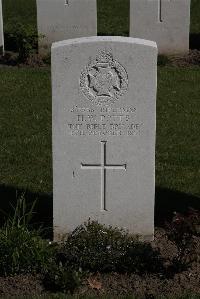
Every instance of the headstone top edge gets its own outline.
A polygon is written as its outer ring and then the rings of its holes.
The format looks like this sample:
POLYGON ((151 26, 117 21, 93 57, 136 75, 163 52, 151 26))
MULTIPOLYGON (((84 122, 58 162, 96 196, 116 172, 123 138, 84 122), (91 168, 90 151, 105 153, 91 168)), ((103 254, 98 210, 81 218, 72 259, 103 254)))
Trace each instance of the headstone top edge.
POLYGON ((71 39, 66 40, 53 43, 51 49, 53 50, 57 48, 69 45, 76 44, 86 43, 101 42, 113 42, 134 44, 147 46, 157 49, 157 45, 156 42, 144 39, 128 37, 116 36, 93 36, 89 37, 83 37, 79 38, 71 39))

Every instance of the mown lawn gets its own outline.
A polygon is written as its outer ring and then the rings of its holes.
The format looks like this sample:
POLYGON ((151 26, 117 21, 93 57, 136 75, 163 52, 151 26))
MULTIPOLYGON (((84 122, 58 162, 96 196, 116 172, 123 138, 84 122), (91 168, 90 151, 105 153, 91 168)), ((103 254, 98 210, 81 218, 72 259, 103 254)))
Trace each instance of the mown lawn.
POLYGON ((4 25, 6 29, 7 24, 11 22, 16 22, 16 19, 24 24, 32 24, 36 29, 37 24, 36 13, 36 0, 4 0, 2 1, 3 9, 3 13, 4 25))
MULTIPOLYGON (((52 192, 51 133, 51 93, 50 70, 46 69, 15 68, 0 68, 0 87, 1 93, 0 102, 1 106, 0 113, 0 132, 1 136, 0 155, 0 180, 2 184, 20 187, 36 191, 47 192, 52 192)), ((200 160, 199 155, 200 108, 199 99, 200 89, 199 85, 200 79, 200 68, 181 68, 165 67, 159 69, 158 78, 157 127, 156 182, 158 186, 164 187, 196 195, 200 194, 199 185, 200 173, 198 168, 200 160)), ((98 33, 105 35, 128 35, 129 27, 129 0, 98 0, 98 33)), ((36 28, 36 5, 35 0, 3 0, 4 21, 5 27, 17 19, 24 24, 31 24, 36 28)), ((196 34, 200 33, 200 0, 192 0, 191 9, 191 33, 196 34)))
POLYGON ((200 104, 199 100, 200 90, 200 68, 161 68, 158 73, 158 88, 157 111, 157 139, 156 162, 156 183, 160 186, 193 194, 200 195, 199 183, 200 181, 200 171, 199 167, 200 163, 200 144, 199 140, 200 124, 200 104))
MULTIPOLYGON (((0 134, 1 138, 0 151, 0 183, 39 192, 52 192, 51 115, 51 93, 50 70, 46 69, 16 68, 4 67, 0 69, 0 88, 1 92, 0 103, 0 134)), ((158 74, 157 124, 156 176, 156 185, 162 187, 200 196, 199 181, 200 183, 200 172, 199 168, 200 162, 200 144, 199 140, 200 124, 200 104, 199 100, 200 88, 200 70, 198 67, 188 68, 160 67, 158 74)))
POLYGON ((0 180, 1 184, 12 185, 35 190, 48 191, 52 191, 51 156, 51 92, 50 71, 38 69, 33 69, 25 68, 21 69, 13 68, 0 68, 0 88, 1 92, 0 101, 1 105, 0 114, 0 134, 1 138, 0 151, 0 180))
POLYGON ((190 31, 191 33, 200 34, 200 1, 198 0, 192 0, 191 3, 191 22, 190 31))
MULTIPOLYGON (((129 32, 129 0, 97 0, 98 6, 98 35, 118 35, 127 36, 129 32)), ((3 0, 3 5, 4 23, 6 28, 7 24, 11 22, 16 22, 16 19, 25 24, 32 24, 36 29, 36 0, 3 0)), ((195 34, 200 33, 200 0, 191 0, 191 28, 190 32, 195 34)))
MULTIPOLYGON (((0 66, 0 190, 3 184, 8 188, 20 189, 33 192, 52 193, 52 141, 51 130, 51 76, 49 67, 44 68, 14 67, 0 66)), ((199 99, 200 91, 200 67, 179 68, 171 66, 158 67, 157 125, 156 162, 156 185, 162 189, 173 190, 192 195, 200 198, 200 154, 200 144, 199 140, 200 124, 200 103, 199 99)), ((98 29, 99 35, 128 35, 129 25, 129 0, 98 0, 98 29)), ((35 0, 3 0, 4 17, 5 27, 10 23, 14 23, 16 19, 25 24, 30 24, 36 28, 36 11, 35 0)), ((200 0, 192 0, 191 13, 191 33, 200 34, 200 0)), ((55 298, 70 299, 75 298, 90 299, 95 297, 74 297, 60 294, 45 296, 28 296, 29 299, 51 299, 55 298)), ((200 299, 200 295, 184 297, 161 297, 158 299, 200 299)), ((9 198, 1 197, 2 202, 9 201, 9 198)), ((135 299, 130 296, 123 299, 135 299)), ((112 299, 105 295, 104 299, 112 299)), ((50 208, 46 205, 45 212, 50 208)))

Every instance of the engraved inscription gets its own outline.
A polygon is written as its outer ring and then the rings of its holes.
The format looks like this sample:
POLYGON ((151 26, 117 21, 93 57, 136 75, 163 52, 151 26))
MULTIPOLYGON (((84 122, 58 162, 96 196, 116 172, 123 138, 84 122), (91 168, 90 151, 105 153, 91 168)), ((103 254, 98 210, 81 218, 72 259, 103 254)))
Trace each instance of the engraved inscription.
POLYGON ((158 0, 158 12, 159 18, 159 22, 163 22, 162 17, 162 0, 158 0))
POLYGON ((106 159, 106 145, 107 141, 101 141, 101 164, 87 164, 81 163, 81 167, 82 169, 91 170, 101 170, 101 210, 103 211, 107 211, 106 204, 106 171, 109 170, 126 170, 127 166, 127 164, 121 164, 117 165, 113 164, 107 164, 106 159))
POLYGON ((119 107, 115 108, 109 107, 98 107, 94 108, 74 106, 70 111, 71 114, 70 121, 67 122, 67 127, 68 133, 72 136, 120 136, 127 136, 131 137, 139 135, 143 124, 137 121, 136 108, 132 106, 128 107, 119 107))
POLYGON ((169 2, 172 0, 157 0, 158 2, 158 20, 159 22, 163 22, 163 2, 165 1, 169 2))
POLYGON ((126 71, 122 65, 118 61, 114 60, 112 54, 107 52, 102 51, 96 58, 95 60, 90 63, 81 73, 80 80, 80 86, 83 93, 86 98, 91 101, 98 105, 110 105, 117 101, 127 90, 128 86, 128 76, 126 71))
POLYGON ((83 25, 82 26, 78 24, 74 24, 73 26, 73 24, 64 26, 63 25, 62 23, 56 23, 54 24, 49 24, 51 25, 46 24, 46 31, 49 32, 49 31, 53 33, 55 33, 59 31, 59 32, 63 32, 62 33, 67 31, 68 32, 78 31, 83 32, 87 32, 90 28, 90 27, 83 25))

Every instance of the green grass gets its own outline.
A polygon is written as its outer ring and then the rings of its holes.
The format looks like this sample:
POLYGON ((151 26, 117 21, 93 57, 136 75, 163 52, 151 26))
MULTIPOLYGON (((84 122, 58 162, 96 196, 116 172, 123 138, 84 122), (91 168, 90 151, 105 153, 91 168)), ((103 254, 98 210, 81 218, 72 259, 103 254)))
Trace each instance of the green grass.
MULTIPOLYGON (((0 103, 0 134, 1 138, 0 151, 0 183, 7 185, 39 192, 52 192, 51 119, 51 95, 50 72, 48 69, 14 68, 5 67, 0 69, 0 88, 1 92, 0 103)), ((199 141, 200 123, 200 104, 199 100, 200 88, 200 69, 196 67, 190 68, 186 68, 160 67, 158 74, 157 126, 156 176, 156 184, 159 186, 200 196, 199 184, 200 180, 200 173, 199 169, 200 161, 200 145, 199 141)))
MULTIPOLYGON (((129 31, 129 0, 98 0, 98 31, 99 35, 118 35, 127 36, 129 31)), ((36 27, 36 0, 3 0, 3 5, 4 23, 5 25, 11 21, 11 19, 16 19, 16 17, 24 24, 33 24, 34 27, 36 27)), ((191 5, 191 33, 200 33, 200 0, 192 0, 191 5)))
POLYGON ((97 1, 98 5, 98 34, 101 35, 109 35, 128 36, 129 34, 129 4, 130 0, 99 0, 97 1))
POLYGON ((198 0, 192 0, 191 3, 191 22, 190 31, 191 33, 200 34, 200 1, 198 0))
MULTIPOLYGON (((52 192, 51 137, 51 95, 50 70, 23 68, 18 69, 4 68, 0 70, 1 107, 0 112, 0 132, 1 136, 0 155, 0 180, 2 184, 14 186, 41 192, 52 192)), ((198 68, 185 69, 165 68, 160 68, 158 86, 157 119, 157 136, 156 183, 160 186, 193 194, 200 196, 199 185, 200 174, 198 167, 200 161, 199 154, 199 133, 200 129, 199 100, 200 89, 199 85, 200 73, 198 68)), ((98 0, 98 33, 106 35, 128 35, 129 25, 129 0, 98 0)), ((4 19, 5 25, 17 17, 24 24, 32 24, 36 27, 36 9, 35 0, 3 0, 4 19)), ((191 33, 200 33, 200 0, 192 0, 191 11, 191 33)))
POLYGON ((157 171, 156 180, 157 185, 196 195, 200 195, 199 185, 200 179, 200 173, 199 169, 200 161, 200 145, 199 141, 200 123, 200 104, 199 100, 200 88, 199 82, 200 78, 200 68, 194 68, 189 69, 179 68, 161 68, 158 73, 158 90, 157 113, 157 152, 156 167, 157 171))
POLYGON ((5 26, 14 19, 15 20, 17 19, 25 25, 28 24, 32 24, 36 29, 36 22, 37 24, 36 15, 36 0, 3 0, 2 3, 3 7, 3 11, 4 23, 5 26))
POLYGON ((50 72, 47 70, 41 70, 25 68, 24 69, 4 68, 0 70, 0 85, 1 95, 0 100, 1 104, 0 115, 0 134, 1 138, 0 151, 0 178, 1 184, 12 185, 39 191, 52 191, 51 156, 51 103, 50 72))

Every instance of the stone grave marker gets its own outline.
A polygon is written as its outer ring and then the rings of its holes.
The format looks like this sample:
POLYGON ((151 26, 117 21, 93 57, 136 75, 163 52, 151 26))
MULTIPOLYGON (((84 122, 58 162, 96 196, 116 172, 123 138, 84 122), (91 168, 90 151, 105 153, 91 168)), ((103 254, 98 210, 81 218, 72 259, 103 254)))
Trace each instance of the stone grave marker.
POLYGON ((177 53, 186 54, 189 50, 189 41, 190 19, 190 0, 130 0, 130 36, 138 38, 142 38, 154 41, 157 43, 159 53, 162 54, 179 54, 177 53))
POLYGON ((43 38, 39 38, 39 51, 41 54, 45 53, 50 52, 51 44, 54 42, 68 39, 81 37, 88 36, 97 36, 97 13, 96 0, 37 0, 37 13, 38 33, 43 38))
POLYGON ((154 231, 154 199, 155 183, 154 179, 155 163, 155 140, 157 57, 157 47, 154 42, 124 37, 87 37, 54 43, 52 47, 52 81, 53 103, 53 144, 54 238, 58 240, 64 235, 89 219, 105 224, 124 228, 133 233, 141 235, 143 239, 152 239, 154 231))
POLYGON ((4 53, 4 40, 3 25, 3 19, 2 4, 2 0, 0 0, 0 55, 4 53))

